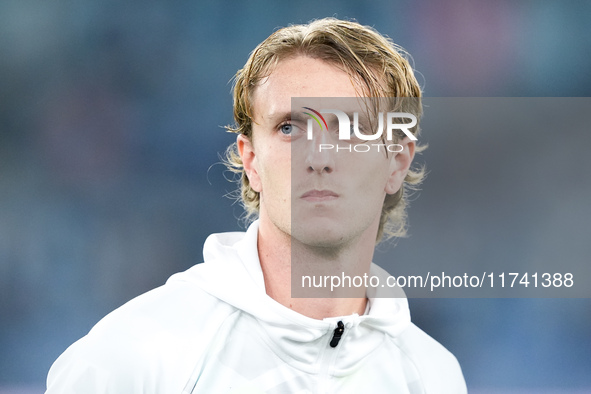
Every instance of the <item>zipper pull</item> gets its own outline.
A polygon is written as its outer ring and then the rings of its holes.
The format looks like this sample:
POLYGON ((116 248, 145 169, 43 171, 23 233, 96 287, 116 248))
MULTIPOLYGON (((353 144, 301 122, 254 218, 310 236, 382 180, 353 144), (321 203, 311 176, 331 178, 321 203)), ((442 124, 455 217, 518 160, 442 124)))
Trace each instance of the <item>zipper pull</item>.
POLYGON ((342 321, 337 322, 337 327, 334 331, 334 332, 330 345, 334 349, 338 344, 344 332, 345 327, 342 321))

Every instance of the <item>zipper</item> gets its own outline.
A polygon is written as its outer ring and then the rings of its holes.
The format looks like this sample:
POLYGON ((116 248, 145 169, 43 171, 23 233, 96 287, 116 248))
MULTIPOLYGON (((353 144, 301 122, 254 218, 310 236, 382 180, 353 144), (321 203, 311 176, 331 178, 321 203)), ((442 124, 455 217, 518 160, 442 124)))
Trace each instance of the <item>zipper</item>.
POLYGON ((319 372, 319 384, 315 392, 325 394, 331 393, 330 387, 331 381, 329 373, 332 367, 334 367, 336 360, 340 351, 337 347, 345 333, 345 328, 350 327, 350 324, 345 325, 342 321, 338 321, 336 327, 333 332, 332 338, 330 338, 329 346, 324 349, 324 353, 320 362, 321 368, 319 372))
POLYGON ((335 348, 338 344, 344 332, 345 327, 342 321, 338 321, 337 326, 334 331, 333 336, 330 342, 330 347, 335 348))

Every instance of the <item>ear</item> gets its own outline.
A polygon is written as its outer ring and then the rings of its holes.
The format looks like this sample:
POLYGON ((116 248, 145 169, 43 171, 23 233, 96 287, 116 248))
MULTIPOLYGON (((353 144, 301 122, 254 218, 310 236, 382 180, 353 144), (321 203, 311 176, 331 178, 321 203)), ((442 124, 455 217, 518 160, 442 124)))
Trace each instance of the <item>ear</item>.
POLYGON ((385 188, 386 194, 394 194, 399 191, 407 174, 415 154, 415 143, 406 136, 404 139, 398 142, 397 150, 401 150, 399 152, 395 153, 390 162, 390 174, 385 188))
POLYGON ((257 164, 257 158, 255 153, 253 144, 251 139, 240 133, 237 138, 237 148, 242 161, 244 170, 249 180, 249 183, 252 189, 259 193, 262 191, 261 182, 258 172, 257 164))

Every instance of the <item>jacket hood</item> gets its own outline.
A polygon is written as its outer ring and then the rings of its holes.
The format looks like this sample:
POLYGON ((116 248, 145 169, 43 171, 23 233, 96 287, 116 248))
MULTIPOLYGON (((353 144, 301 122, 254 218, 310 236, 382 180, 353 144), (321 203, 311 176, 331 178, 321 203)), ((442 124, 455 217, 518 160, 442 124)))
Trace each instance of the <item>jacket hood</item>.
MULTIPOLYGON (((304 370, 317 355, 315 348, 325 348, 333 333, 337 322, 343 321, 348 339, 342 346, 356 346, 355 352, 342 352, 346 354, 355 354, 355 360, 342 360, 344 369, 352 367, 360 357, 368 354, 381 344, 385 335, 395 337, 404 331, 410 324, 410 314, 407 299, 403 297, 393 298, 382 298, 387 295, 379 288, 375 294, 368 294, 370 308, 368 314, 361 316, 355 314, 347 316, 326 318, 322 320, 313 319, 302 315, 278 303, 267 295, 257 249, 258 221, 254 221, 246 232, 232 232, 209 235, 204 246, 204 263, 199 264, 184 272, 171 277, 169 281, 181 281, 194 283, 212 296, 257 320, 263 329, 276 345, 280 356, 300 363, 304 370)), ((384 277, 388 273, 373 263, 369 274, 384 277)))

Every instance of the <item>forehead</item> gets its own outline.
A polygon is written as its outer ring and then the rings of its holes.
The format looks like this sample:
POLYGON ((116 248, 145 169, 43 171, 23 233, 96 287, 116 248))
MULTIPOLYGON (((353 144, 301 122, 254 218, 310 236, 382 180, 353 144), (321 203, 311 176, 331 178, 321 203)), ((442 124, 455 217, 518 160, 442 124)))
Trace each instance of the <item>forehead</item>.
POLYGON ((322 60, 304 56, 299 56, 282 60, 276 66, 268 77, 264 78, 254 91, 253 100, 253 114, 257 123, 279 113, 289 113, 291 109, 291 98, 296 97, 357 97, 362 90, 360 84, 352 80, 348 74, 334 65, 322 60))

